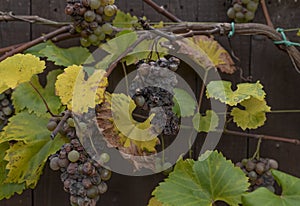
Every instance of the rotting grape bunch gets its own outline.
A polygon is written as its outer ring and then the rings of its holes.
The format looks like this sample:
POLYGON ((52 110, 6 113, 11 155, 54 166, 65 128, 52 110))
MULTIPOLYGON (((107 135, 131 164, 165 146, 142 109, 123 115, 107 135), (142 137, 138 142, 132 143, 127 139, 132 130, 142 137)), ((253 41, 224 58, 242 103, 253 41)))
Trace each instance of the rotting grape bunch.
POLYGON ((163 58, 159 58, 157 61, 141 62, 137 65, 137 75, 133 80, 130 86, 130 94, 134 100, 137 106, 143 110, 151 112, 155 114, 154 118, 152 119, 151 124, 154 125, 155 133, 159 134, 168 135, 176 135, 179 130, 179 119, 176 115, 172 110, 174 105, 173 98, 173 88, 177 85, 178 81, 174 72, 177 70, 180 63, 180 59, 173 57, 168 58, 170 59, 163 58), (164 111, 157 110, 160 106, 164 111))
POLYGON ((259 4, 259 0, 233 0, 232 3, 232 7, 229 8, 227 12, 227 16, 231 19, 234 19, 234 21, 240 23, 244 22, 248 22, 254 19, 256 10, 257 10, 259 4))
POLYGON ((111 23, 117 11, 117 7, 114 4, 114 0, 67 0, 67 4, 65 8, 65 13, 71 16, 74 22, 74 26, 73 33, 80 33, 81 37, 80 42, 82 46, 87 47, 91 45, 97 46, 106 39, 106 36, 112 35, 113 29, 111 23))
POLYGON ((12 103, 11 96, 12 90, 10 89, 0 94, 0 131, 7 123, 9 118, 13 115, 14 111, 14 109, 12 103))
MULTIPOLYGON (((107 191, 108 187, 105 181, 109 180, 111 176, 111 171, 103 167, 97 162, 93 160, 85 150, 78 138, 75 128, 75 122, 71 116, 64 124, 59 134, 70 138, 70 143, 64 144, 58 152, 50 157, 50 168, 55 171, 60 171, 64 190, 70 194, 70 202, 72 206, 95 206, 101 195, 107 191)), ((51 131, 55 130, 61 119, 60 117, 52 117, 46 127, 51 131)), ((109 161, 108 155, 104 152, 100 157, 103 163, 109 161)))

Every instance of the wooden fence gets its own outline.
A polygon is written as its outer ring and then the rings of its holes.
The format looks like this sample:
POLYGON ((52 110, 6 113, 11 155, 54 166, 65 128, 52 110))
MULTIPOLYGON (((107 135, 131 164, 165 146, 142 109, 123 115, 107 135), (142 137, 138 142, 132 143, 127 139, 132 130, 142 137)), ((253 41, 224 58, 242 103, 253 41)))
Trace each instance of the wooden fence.
MULTIPOLYGON (((243 76, 252 76, 253 81, 260 80, 267 94, 267 101, 273 110, 283 110, 300 109, 300 97, 299 93, 300 83, 300 75, 295 70, 287 54, 276 47, 273 42, 262 36, 234 36, 231 40, 231 48, 241 61, 236 64, 243 70, 243 76)), ((97 205, 120 206, 145 206, 153 189, 164 176, 160 174, 143 177, 131 177, 114 173, 109 183, 109 191, 103 195, 97 205)), ((35 190, 27 190, 21 195, 16 195, 9 200, 0 200, 0 206, 64 206, 69 205, 69 195, 64 192, 59 173, 51 171, 47 166, 35 190)), ((185 21, 216 22, 229 22, 226 13, 230 0, 155 0, 160 4, 180 18, 185 21)), ((16 14, 35 15, 58 21, 68 20, 64 13, 65 0, 0 0, 0 11, 12 11, 16 14)), ((280 169, 296 176, 300 176, 300 167, 299 163, 300 153, 300 147, 295 145, 270 141, 263 141, 261 155, 277 159, 280 165, 280 169)), ((33 25, 23 22, 0 22, 0 48, 10 45, 28 41, 52 30, 53 28, 41 25, 33 25)), ((300 113, 273 113, 268 115, 267 124, 254 132, 258 133, 298 138, 300 139, 300 113)), ((300 1, 290 0, 266 0, 275 27, 292 28, 300 26, 300 1)), ((235 162, 252 154, 256 146, 256 140, 235 136, 223 135, 217 149, 221 150, 226 157, 231 159, 235 162)), ((141 0, 116 0, 119 8, 138 16, 147 16, 152 22, 168 20, 158 14, 141 0)), ((192 73, 187 70, 179 72, 188 77, 195 92, 199 91, 200 80, 192 77, 192 73)), ((229 79, 240 83, 240 75, 237 71, 233 76, 223 75, 224 79, 229 79)), ((78 40, 68 40, 60 43, 61 47, 78 44, 78 40)), ((218 38, 225 48, 230 49, 230 45, 226 36, 218 38)), ((261 9, 260 7, 254 22, 265 22, 261 9)), ((195 154, 200 151, 201 137, 193 147, 195 154)), ((299 41, 299 37, 296 37, 296 32, 289 32, 288 37, 292 40, 299 41)))

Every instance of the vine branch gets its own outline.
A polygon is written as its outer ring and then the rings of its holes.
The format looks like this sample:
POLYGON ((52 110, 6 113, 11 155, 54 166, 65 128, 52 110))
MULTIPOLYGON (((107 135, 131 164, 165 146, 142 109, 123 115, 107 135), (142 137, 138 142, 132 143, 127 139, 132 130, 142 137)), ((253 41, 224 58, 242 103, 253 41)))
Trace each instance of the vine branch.
POLYGON ((71 29, 72 26, 71 25, 67 25, 59 28, 49 33, 39 37, 33 40, 23 44, 17 47, 6 53, 0 57, 0 61, 1 61, 17 53, 19 53, 39 43, 44 42, 54 37, 59 35, 60 34, 67 32, 71 29))
POLYGON ((151 0, 142 0, 150 6, 156 11, 164 16, 170 20, 174 22, 182 22, 182 20, 181 20, 174 15, 168 11, 162 6, 160 6, 153 1, 151 0))
POLYGON ((298 139, 289 138, 274 136, 258 134, 246 133, 235 131, 233 131, 226 129, 222 132, 225 134, 235 135, 236 136, 249 137, 257 139, 268 140, 278 141, 288 143, 299 145, 300 145, 300 140, 298 139))
POLYGON ((261 4, 265 19, 266 19, 267 25, 273 28, 274 28, 273 24, 270 17, 267 6, 265 0, 261 0, 260 2, 261 4))
POLYGON ((34 23, 38 24, 42 24, 52 26, 59 27, 64 25, 68 25, 71 23, 69 22, 58 22, 47 19, 34 15, 14 15, 13 12, 6 12, 0 11, 0 21, 21 21, 30 23, 34 24, 34 23))
POLYGON ((67 110, 66 112, 65 110, 65 113, 61 120, 58 124, 54 131, 52 132, 50 136, 52 140, 53 139, 55 138, 55 137, 63 127, 63 126, 69 117, 71 117, 71 111, 67 110))

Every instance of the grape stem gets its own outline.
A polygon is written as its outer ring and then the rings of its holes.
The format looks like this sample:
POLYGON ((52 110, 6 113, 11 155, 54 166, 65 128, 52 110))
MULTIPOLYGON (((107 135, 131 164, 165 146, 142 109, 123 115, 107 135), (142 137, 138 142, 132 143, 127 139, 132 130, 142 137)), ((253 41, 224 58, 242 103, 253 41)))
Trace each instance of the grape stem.
POLYGON ((201 88, 199 96, 198 105, 198 111, 200 114, 200 110, 203 100, 204 93, 205 91, 205 87, 207 79, 209 69, 205 70, 205 73, 203 79, 201 88))
POLYGON ((51 26, 58 27, 71 24, 69 23, 71 22, 58 22, 47 19, 34 15, 14 15, 12 11, 6 12, 0 11, 0 21, 20 21, 27 22, 33 24, 40 24, 47 25, 51 26))
POLYGON ((143 0, 144 2, 150 6, 156 11, 164 16, 170 20, 174 22, 182 22, 182 20, 181 20, 173 14, 168 11, 162 6, 160 6, 153 1, 151 0, 143 0))
POLYGON ((67 25, 59 28, 49 33, 39 37, 33 40, 23 44, 17 47, 6 53, 0 57, 0 61, 2 61, 8 57, 9 57, 17 53, 19 53, 29 48, 42 42, 44 42, 54 37, 59 35, 60 34, 67 32, 71 29, 72 26, 71 25, 67 25))
POLYGON ((270 17, 267 6, 265 0, 261 0, 260 2, 261 4, 265 19, 266 19, 267 25, 273 28, 274 28, 273 24, 270 17))
POLYGON ((259 161, 260 157, 260 150, 261 146, 262 138, 259 138, 258 141, 257 145, 256 150, 251 159, 258 159, 259 161))
POLYGON ((64 115, 61 120, 58 124, 57 126, 51 134, 50 136, 52 140, 53 139, 54 139, 59 132, 60 131, 61 131, 63 127, 65 122, 66 122, 69 117, 71 117, 71 112, 70 110, 66 110, 64 114, 64 115))
POLYGON ((235 136, 249 137, 259 139, 266 140, 270 140, 282 142, 289 143, 297 145, 300 145, 300 141, 299 139, 295 139, 282 137, 274 136, 259 134, 246 133, 235 131, 233 131, 226 129, 224 131, 220 131, 224 133, 224 134, 237 135, 235 136))

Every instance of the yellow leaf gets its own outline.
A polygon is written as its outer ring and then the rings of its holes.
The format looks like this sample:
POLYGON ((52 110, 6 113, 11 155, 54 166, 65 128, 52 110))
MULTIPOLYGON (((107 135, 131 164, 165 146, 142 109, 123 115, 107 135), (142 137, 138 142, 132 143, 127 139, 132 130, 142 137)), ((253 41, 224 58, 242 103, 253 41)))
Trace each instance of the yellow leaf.
POLYGON ((152 197, 149 201, 148 206, 163 206, 163 204, 154 197, 152 197))
POLYGON ((104 97, 104 93, 106 88, 108 84, 107 78, 104 77, 105 71, 101 70, 96 70, 89 78, 85 79, 85 73, 82 66, 73 65, 66 68, 64 73, 58 76, 55 86, 56 86, 56 93, 60 98, 63 104, 67 105, 67 109, 80 113, 87 112, 89 107, 94 108, 96 104, 100 104, 104 97))
POLYGON ((39 58, 29 54, 23 55, 25 54, 17 54, 13 56, 6 59, 1 62, 0 63, 0 76, 4 78, 1 79, 0 86, 0 93, 10 88, 14 88, 20 84, 21 83, 30 81, 31 77, 35 74, 41 73, 44 70, 45 66, 45 62, 40 60, 39 58))
POLYGON ((214 66, 218 68, 223 72, 230 74, 234 73, 236 69, 234 65, 234 63, 228 52, 216 41, 212 38, 210 38, 206 36, 198 35, 200 36, 194 36, 193 39, 194 43, 200 47, 207 55, 210 59, 214 65, 214 66))

